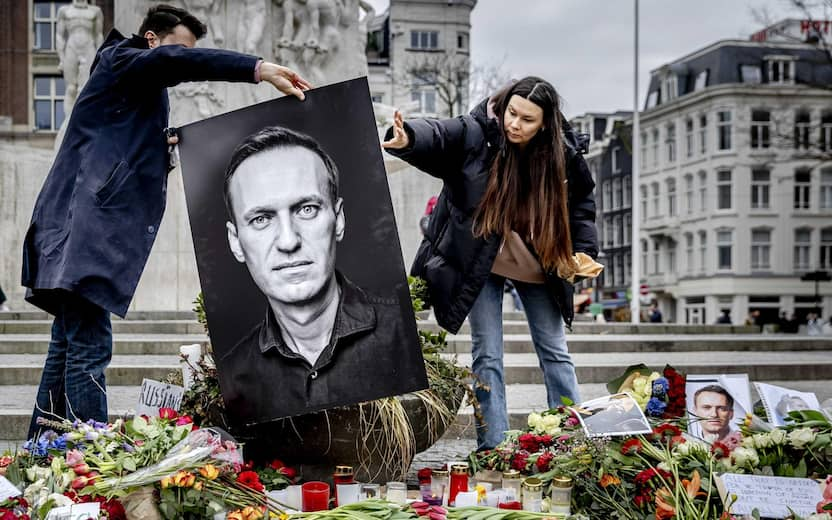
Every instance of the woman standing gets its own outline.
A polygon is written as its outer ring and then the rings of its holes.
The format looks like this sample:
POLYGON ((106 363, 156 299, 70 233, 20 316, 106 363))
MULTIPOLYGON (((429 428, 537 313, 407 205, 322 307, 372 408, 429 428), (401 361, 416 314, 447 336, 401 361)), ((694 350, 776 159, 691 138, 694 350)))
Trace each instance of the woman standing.
POLYGON ((477 424, 478 449, 491 449, 502 440, 504 431, 509 429, 503 372, 502 304, 504 280, 510 278, 520 294, 546 385, 548 406, 560 406, 562 396, 578 402, 578 383, 566 343, 564 323, 570 327, 573 316, 572 282, 577 266, 572 254, 580 251, 594 258, 598 252, 592 177, 580 153, 581 143, 561 114, 558 94, 549 82, 530 76, 514 83, 474 109, 470 115, 444 120, 422 119, 404 122, 398 112, 382 146, 390 153, 445 182, 411 271, 425 279, 438 323, 451 332, 457 332, 468 315, 473 343, 473 371, 487 389, 476 389, 486 424, 477 424))

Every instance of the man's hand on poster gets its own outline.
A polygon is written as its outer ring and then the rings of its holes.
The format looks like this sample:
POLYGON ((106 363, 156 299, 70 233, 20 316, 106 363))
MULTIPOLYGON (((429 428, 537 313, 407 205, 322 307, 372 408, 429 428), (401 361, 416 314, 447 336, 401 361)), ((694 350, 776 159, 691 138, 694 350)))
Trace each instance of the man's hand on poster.
POLYGON ((403 126, 403 118, 401 113, 397 110, 394 115, 393 128, 393 134, 392 139, 382 142, 382 147, 386 149, 402 149, 408 147, 409 143, 409 137, 403 126))
POLYGON ((271 62, 263 61, 260 66, 260 77, 261 81, 266 81, 275 86, 278 90, 287 95, 293 95, 302 100, 306 99, 303 91, 311 89, 311 84, 291 69, 271 62))

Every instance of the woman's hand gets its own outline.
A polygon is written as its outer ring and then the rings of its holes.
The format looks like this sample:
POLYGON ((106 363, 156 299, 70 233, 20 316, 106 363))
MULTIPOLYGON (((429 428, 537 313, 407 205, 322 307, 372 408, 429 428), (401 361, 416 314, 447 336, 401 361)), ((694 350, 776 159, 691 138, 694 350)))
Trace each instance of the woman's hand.
POLYGON ((403 126, 403 119, 401 113, 397 110, 394 115, 393 128, 393 134, 392 139, 382 142, 382 147, 386 149, 403 149, 409 147, 409 137, 403 126))
POLYGON ((283 93, 287 95, 293 95, 302 100, 306 99, 303 91, 311 89, 311 84, 291 69, 271 62, 264 61, 260 65, 260 75, 261 81, 266 81, 270 83, 283 93))

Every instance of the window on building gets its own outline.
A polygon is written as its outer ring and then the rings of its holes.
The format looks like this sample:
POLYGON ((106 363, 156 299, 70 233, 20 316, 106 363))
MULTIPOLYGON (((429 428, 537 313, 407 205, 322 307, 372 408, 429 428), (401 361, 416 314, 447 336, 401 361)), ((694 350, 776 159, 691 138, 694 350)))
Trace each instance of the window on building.
POLYGON ((771 230, 766 228, 751 229, 751 266, 752 270, 761 270, 770 269, 771 230))
POLYGON ((619 173, 621 170, 621 164, 620 157, 621 147, 614 147, 611 152, 611 156, 612 172, 615 173, 619 173))
POLYGON ((614 243, 613 222, 612 217, 607 216, 604 220, 604 239, 605 247, 609 248, 613 247, 614 243))
POLYGON ((770 147, 771 113, 767 110, 752 110, 751 133, 751 148, 756 149, 765 149, 770 147))
POLYGON ((641 262, 641 275, 645 277, 648 273, 648 242, 645 240, 640 240, 641 262))
POLYGON ((624 271, 623 260, 623 255, 616 255, 614 259, 615 270, 614 285, 619 286, 623 285, 624 271))
POLYGON ((668 270, 669 274, 675 274, 677 271, 676 243, 671 241, 667 246, 668 270))
POLYGON ((687 158, 693 157, 695 148, 694 122, 692 118, 687 118, 685 121, 685 152, 687 158))
POLYGON ((431 88, 420 88, 417 90, 411 91, 411 100, 419 103, 419 111, 423 114, 434 114, 437 112, 436 107, 436 92, 431 88))
POLYGON ((639 164, 642 169, 646 166, 647 162, 646 157, 647 159, 647 142, 648 136, 646 132, 642 132, 640 135, 640 153, 639 164))
POLYGON ((632 265, 631 256, 632 255, 628 252, 624 254, 624 263, 625 267, 623 275, 624 285, 628 285, 630 283, 631 279, 632 265))
POLYGON ((651 91, 648 95, 646 102, 646 109, 650 109, 658 105, 658 99, 659 91, 651 91))
POLYGON ((694 179, 692 174, 688 174, 684 176, 685 192, 685 210, 686 214, 691 215, 694 211, 694 179))
POLYGON ((740 69, 741 81, 748 84, 760 84, 762 81, 762 76, 760 67, 757 65, 740 65, 740 69))
POLYGON ((699 270, 704 273, 706 271, 707 261, 707 231, 698 231, 699 239, 699 270))
POLYGON ((65 116, 64 111, 65 81, 61 76, 34 76, 34 83, 33 107, 34 113, 35 129, 57 131, 63 122, 65 116))
POLYGON ((768 209, 770 206, 770 184, 771 174, 769 170, 761 168, 754 168, 751 173, 751 209, 768 209))
POLYGON ((698 175, 699 179, 699 206, 700 212, 706 212, 707 208, 707 173, 701 170, 698 175))
POLYGON ((794 149, 799 150, 808 150, 810 147, 811 118, 809 112, 800 110, 795 114, 794 137, 794 149))
POLYGON ((652 216, 657 216, 661 215, 660 204, 660 188, 658 182, 653 182, 651 185, 652 195, 652 199, 653 211, 652 216))
POLYGON ((819 131, 819 149, 822 151, 832 151, 832 112, 824 112, 821 117, 821 125, 819 131))
POLYGON ((803 271, 810 269, 811 245, 811 235, 812 230, 808 228, 800 228, 795 230, 794 235, 794 270, 803 271))
POLYGON ((411 30, 411 49, 438 49, 438 31, 429 31, 411 30))
POLYGON ((672 217, 677 215, 676 196, 676 183, 675 179, 667 179, 666 184, 667 193, 668 215, 672 217))
POLYGON ((707 115, 702 114, 699 119, 699 138, 700 154, 704 155, 707 151, 707 115))
POLYGON ((646 221, 648 217, 648 194, 647 187, 644 185, 640 186, 641 218, 642 221, 646 221))
POLYGON ((789 84, 794 83, 794 60, 790 57, 783 58, 771 58, 767 59, 767 70, 769 83, 774 83, 789 84))
POLYGON ((457 50, 468 50, 469 42, 468 44, 469 38, 469 34, 465 32, 457 32, 457 50))
POLYGON ((661 273, 660 248, 660 243, 658 239, 652 239, 652 246, 653 260, 652 273, 657 274, 661 273))
POLYGON ((692 233, 685 233, 685 269, 687 273, 692 273, 694 270, 694 238, 692 233))
POLYGON ((658 165, 659 157, 659 131, 657 127, 652 133, 652 163, 654 166, 658 165))
POLYGON ((717 268, 721 270, 730 270, 732 267, 732 230, 717 230, 716 236, 717 246, 717 268))
POLYGON ((669 163, 675 162, 676 158, 676 140, 675 123, 667 124, 666 147, 666 158, 669 163))
POLYGON ((632 217, 630 213, 626 213, 624 216, 624 220, 625 224, 624 229, 624 236, 623 245, 631 245, 632 229, 632 217))
POLYGON ((624 208, 630 208, 632 204, 632 182, 630 176, 626 176, 624 179, 623 194, 624 208))
POLYGON ((809 169, 799 169, 795 172, 794 179, 794 200, 793 209, 810 209, 811 180, 811 174, 809 169))
POLYGON ((717 209, 721 210, 732 209, 732 172, 729 170, 719 170, 717 173, 717 209))
POLYGON ((826 168, 821 170, 820 177, 821 181, 820 186, 820 198, 819 205, 820 209, 828 210, 832 209, 832 168, 826 168))
POLYGON ((620 209, 622 206, 622 198, 621 179, 616 177, 613 181, 613 186, 612 190, 613 194, 613 209, 620 209))
POLYGON ((613 208, 612 203, 611 188, 611 184, 609 180, 602 182, 602 199, 601 204, 604 211, 609 211, 613 208))
POLYGON ((616 215, 613 219, 613 247, 620 247, 623 243, 623 233, 622 220, 620 215, 616 215))
POLYGON ((719 150, 728 150, 732 149, 732 112, 727 110, 717 112, 717 135, 718 137, 717 146, 719 150))
POLYGON ((33 3, 33 28, 34 32, 33 49, 38 50, 50 51, 55 50, 55 40, 57 16, 58 9, 63 5, 69 4, 69 1, 41 1, 35 0, 33 3))
POLYGON ((698 91, 706 88, 708 81, 709 72, 707 69, 698 73, 695 79, 694 91, 698 91))
POLYGON ((820 254, 819 257, 819 270, 832 270, 832 227, 828 227, 821 230, 820 254))

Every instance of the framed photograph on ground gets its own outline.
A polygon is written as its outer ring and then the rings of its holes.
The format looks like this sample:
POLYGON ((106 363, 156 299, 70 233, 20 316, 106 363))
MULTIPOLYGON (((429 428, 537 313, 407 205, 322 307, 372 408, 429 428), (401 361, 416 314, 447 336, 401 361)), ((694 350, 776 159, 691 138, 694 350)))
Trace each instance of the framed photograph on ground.
POLYGON ((688 418, 688 434, 708 442, 724 441, 737 431, 747 412, 752 410, 748 374, 726 374, 724 375, 687 375, 686 394, 688 418))
POLYGON ((643 412, 636 401, 627 393, 619 393, 588 401, 573 409, 578 417, 588 437, 601 436, 619 436, 651 433, 652 429, 643 412))
POLYGON ((755 382, 754 385, 760 397, 770 423, 775 426, 785 426, 789 411, 808 410, 820 410, 820 404, 816 395, 811 392, 803 392, 775 385, 765 383, 755 382))
POLYGON ((428 386, 366 77, 308 91, 304 102, 287 96, 181 127, 179 144, 187 205, 211 341, 226 410, 233 424, 250 425, 423 389, 428 386))

